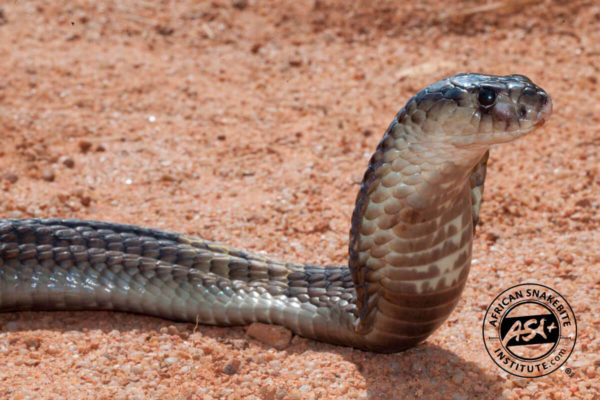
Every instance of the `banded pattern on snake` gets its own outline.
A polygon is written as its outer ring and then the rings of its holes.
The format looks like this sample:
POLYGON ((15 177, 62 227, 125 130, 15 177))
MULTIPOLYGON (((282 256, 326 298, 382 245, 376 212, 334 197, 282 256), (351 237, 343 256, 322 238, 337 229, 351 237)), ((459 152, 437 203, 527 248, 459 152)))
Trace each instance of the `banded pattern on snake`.
POLYGON ((552 103, 546 92, 522 75, 497 76, 464 73, 438 81, 417 93, 396 115, 371 158, 359 191, 351 224, 348 267, 321 267, 280 261, 189 236, 137 226, 93 221, 49 219, 0 219, 0 311, 31 310, 113 310, 147 314, 170 319, 220 325, 244 325, 256 321, 285 326, 300 335, 322 341, 381 352, 396 352, 418 344, 440 326, 457 304, 470 270, 472 242, 482 197, 489 149, 493 145, 513 141, 538 127, 551 115, 552 103))

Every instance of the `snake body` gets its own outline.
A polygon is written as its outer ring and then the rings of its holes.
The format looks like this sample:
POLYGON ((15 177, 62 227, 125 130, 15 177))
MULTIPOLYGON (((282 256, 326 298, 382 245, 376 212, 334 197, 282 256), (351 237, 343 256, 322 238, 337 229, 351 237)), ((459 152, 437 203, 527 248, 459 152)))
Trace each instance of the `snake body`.
POLYGON ((351 224, 348 266, 326 267, 285 262, 186 235, 130 225, 91 221, 54 219, 0 219, 0 310, 114 310, 146 314, 170 319, 218 325, 245 325, 256 321, 284 326, 304 337, 379 352, 397 352, 422 342, 448 317, 458 301, 469 272, 473 236, 481 202, 489 147, 523 136, 550 117, 552 103, 547 93, 523 75, 497 76, 474 74, 461 74, 441 80, 418 92, 396 115, 371 158, 359 191, 351 224))

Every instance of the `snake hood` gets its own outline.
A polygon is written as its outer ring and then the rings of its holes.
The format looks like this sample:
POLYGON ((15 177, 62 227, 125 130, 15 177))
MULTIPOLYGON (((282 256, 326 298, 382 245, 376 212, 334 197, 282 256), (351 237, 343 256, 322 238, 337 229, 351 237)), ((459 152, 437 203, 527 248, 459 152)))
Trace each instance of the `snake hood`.
POLYGON ((489 150, 492 145, 509 142, 524 135, 543 123, 551 113, 552 103, 546 92, 522 75, 499 76, 476 74, 460 74, 439 81, 418 92, 396 115, 371 158, 358 194, 350 231, 349 266, 356 289, 357 322, 356 329, 365 345, 378 350, 416 343, 428 335, 444 321, 458 301, 470 269, 472 242, 481 204, 489 150))
POLYGON ((422 90, 409 101, 398 117, 400 123, 406 125, 408 134, 414 135, 413 140, 422 142, 427 141, 450 143, 460 148, 474 147, 479 149, 510 141, 522 136, 543 123, 551 115, 552 101, 545 91, 536 85, 528 78, 522 75, 495 76, 469 73, 456 75, 439 81, 422 90))

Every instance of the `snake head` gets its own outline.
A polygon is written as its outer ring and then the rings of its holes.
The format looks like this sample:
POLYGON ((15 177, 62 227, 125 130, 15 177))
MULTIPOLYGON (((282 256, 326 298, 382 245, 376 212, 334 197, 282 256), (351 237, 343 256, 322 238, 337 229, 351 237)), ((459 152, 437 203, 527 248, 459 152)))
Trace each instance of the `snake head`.
POLYGON ((439 81, 422 90, 407 103, 403 122, 412 123, 420 141, 445 142, 460 148, 475 148, 479 150, 488 148, 492 145, 511 141, 524 135, 541 125, 549 118, 552 110, 552 102, 548 94, 528 78, 522 75, 499 76, 478 74, 459 74, 439 81))

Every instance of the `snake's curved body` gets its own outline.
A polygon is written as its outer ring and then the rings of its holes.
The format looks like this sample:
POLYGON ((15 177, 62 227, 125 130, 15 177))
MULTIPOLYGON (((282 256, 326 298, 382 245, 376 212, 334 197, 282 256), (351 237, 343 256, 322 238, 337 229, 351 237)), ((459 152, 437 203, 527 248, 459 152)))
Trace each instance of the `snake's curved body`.
POLYGON ((117 310, 153 315, 170 319, 221 325, 243 325, 257 321, 284 326, 305 337, 380 352, 393 352, 406 349, 425 339, 447 318, 459 299, 469 271, 473 236, 482 196, 488 150, 492 145, 517 139, 545 121, 551 113, 551 101, 547 94, 525 77, 518 75, 504 77, 465 73, 439 81, 416 94, 395 117, 371 159, 358 195, 351 225, 348 267, 324 267, 283 262, 180 234, 135 226, 92 221, 48 219, 0 220, 0 310, 117 310))

